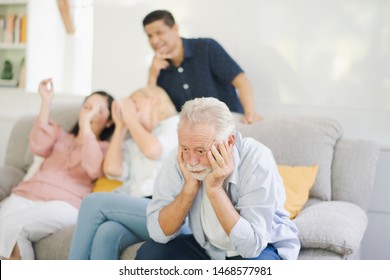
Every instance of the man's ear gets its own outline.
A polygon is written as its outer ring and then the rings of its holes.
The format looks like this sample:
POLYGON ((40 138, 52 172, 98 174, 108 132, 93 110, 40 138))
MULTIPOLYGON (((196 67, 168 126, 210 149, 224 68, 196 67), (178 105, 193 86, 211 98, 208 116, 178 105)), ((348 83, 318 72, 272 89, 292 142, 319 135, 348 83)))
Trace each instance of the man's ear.
POLYGON ((179 34, 179 26, 175 23, 172 27, 172 29, 176 31, 177 34, 179 34))
POLYGON ((229 147, 233 147, 235 143, 235 135, 233 132, 228 138, 228 143, 229 147))

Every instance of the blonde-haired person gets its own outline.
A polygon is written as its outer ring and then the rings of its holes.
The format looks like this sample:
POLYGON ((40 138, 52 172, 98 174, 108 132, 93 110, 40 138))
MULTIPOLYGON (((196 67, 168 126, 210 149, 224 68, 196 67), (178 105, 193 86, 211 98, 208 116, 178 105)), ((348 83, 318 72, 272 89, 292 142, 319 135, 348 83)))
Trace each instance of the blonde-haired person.
POLYGON ((93 193, 86 197, 81 205, 76 229, 74 234, 70 251, 69 259, 118 259, 122 251, 130 245, 149 238, 146 223, 146 208, 152 195, 155 178, 163 162, 177 145, 177 131, 178 115, 175 108, 167 94, 162 88, 155 86, 149 86, 135 91, 129 97, 113 103, 113 117, 116 127, 107 153, 104 162, 104 171, 107 177, 122 181, 123 185, 117 188, 111 193, 93 193), (126 138, 127 131, 131 137, 126 138))

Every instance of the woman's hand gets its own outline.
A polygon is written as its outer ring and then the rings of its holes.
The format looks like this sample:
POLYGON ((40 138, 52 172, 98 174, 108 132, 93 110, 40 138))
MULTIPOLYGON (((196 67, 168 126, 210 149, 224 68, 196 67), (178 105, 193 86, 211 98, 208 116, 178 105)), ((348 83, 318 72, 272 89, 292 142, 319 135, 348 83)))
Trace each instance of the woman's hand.
POLYGON ((99 105, 91 102, 85 102, 81 110, 81 112, 79 116, 79 124, 81 129, 85 131, 83 132, 89 131, 91 128, 91 123, 93 119, 99 112, 99 105))
POLYGON ((44 102, 50 104, 54 96, 54 87, 53 82, 51 78, 43 80, 39 83, 38 90, 38 91, 41 97, 43 103, 44 102))
POLYGON ((111 108, 112 114, 112 118, 115 124, 116 128, 124 127, 125 125, 123 118, 121 104, 120 106, 120 102, 115 100, 115 101, 112 102, 112 110, 111 108))
POLYGON ((39 83, 38 90, 39 94, 41 97, 41 103, 40 110, 38 118, 41 123, 48 123, 49 119, 49 116, 50 106, 54 96, 54 89, 53 82, 51 78, 43 80, 39 83))
POLYGON ((133 121, 137 120, 138 122, 138 119, 136 107, 134 101, 130 98, 125 98, 120 101, 120 104, 122 115, 123 120, 125 124, 128 124, 129 121, 133 121))

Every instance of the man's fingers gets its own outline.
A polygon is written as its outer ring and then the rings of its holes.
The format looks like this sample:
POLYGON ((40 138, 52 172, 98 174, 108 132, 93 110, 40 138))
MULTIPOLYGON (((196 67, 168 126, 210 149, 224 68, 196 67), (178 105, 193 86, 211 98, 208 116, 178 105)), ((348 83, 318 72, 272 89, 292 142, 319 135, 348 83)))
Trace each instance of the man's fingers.
POLYGON ((172 57, 172 54, 164 54, 156 52, 155 57, 161 60, 172 59, 173 55, 172 57))

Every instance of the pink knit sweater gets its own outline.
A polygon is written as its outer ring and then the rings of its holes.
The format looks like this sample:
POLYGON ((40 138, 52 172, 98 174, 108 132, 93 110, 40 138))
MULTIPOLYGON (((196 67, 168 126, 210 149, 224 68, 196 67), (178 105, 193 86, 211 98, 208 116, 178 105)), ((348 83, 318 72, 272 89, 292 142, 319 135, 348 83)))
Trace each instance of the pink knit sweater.
POLYGON ((102 170, 102 163, 109 144, 107 141, 98 141, 93 133, 85 136, 81 144, 76 143, 74 135, 65 132, 62 127, 52 121, 48 124, 44 124, 36 121, 30 135, 30 147, 34 154, 46 158, 37 172, 31 179, 21 183, 13 189, 13 193, 34 200, 48 201, 49 200, 59 200, 67 202, 77 208, 79 208, 82 199, 91 192, 93 180, 103 175, 102 170))

